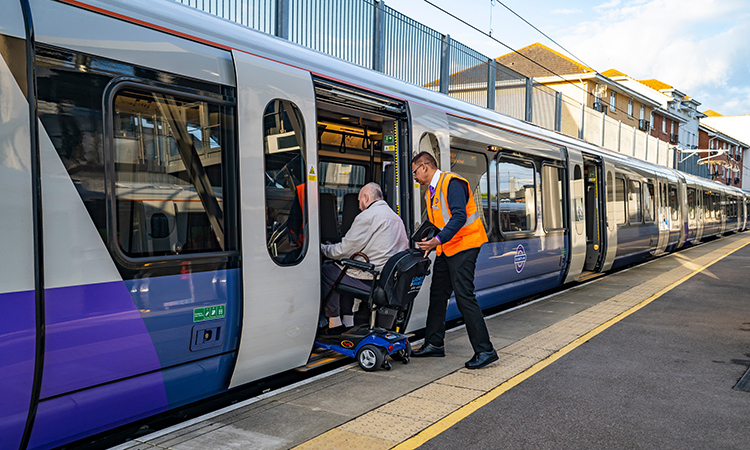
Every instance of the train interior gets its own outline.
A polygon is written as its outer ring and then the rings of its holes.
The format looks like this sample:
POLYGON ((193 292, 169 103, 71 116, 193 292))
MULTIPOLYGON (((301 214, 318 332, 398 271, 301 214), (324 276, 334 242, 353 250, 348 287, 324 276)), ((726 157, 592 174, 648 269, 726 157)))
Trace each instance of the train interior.
MULTIPOLYGON (((406 123, 405 107, 401 102, 324 81, 318 80, 316 84, 318 169, 320 236, 321 243, 337 243, 345 236, 359 212, 358 192, 368 182, 378 183, 383 191, 384 199, 402 218, 405 223, 409 224, 407 201, 410 184, 405 177, 408 172, 406 144, 406 123)), ((362 312, 356 316, 360 322, 366 311, 362 308, 362 312)))

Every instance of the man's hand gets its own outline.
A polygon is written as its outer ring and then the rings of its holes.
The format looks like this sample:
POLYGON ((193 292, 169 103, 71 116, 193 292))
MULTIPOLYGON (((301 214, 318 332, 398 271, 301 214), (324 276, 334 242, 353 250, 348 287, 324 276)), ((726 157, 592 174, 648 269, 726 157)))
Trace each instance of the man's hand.
POLYGON ((421 242, 417 242, 417 246, 424 252, 424 257, 427 257, 429 253, 433 250, 440 244, 439 240, 435 237, 428 240, 425 238, 421 242))

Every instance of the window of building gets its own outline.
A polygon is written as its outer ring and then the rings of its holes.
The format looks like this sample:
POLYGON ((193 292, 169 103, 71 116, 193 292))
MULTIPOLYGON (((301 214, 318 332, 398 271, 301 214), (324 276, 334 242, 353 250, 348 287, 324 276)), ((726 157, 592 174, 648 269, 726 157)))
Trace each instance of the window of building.
POLYGON ((505 232, 534 231, 536 227, 535 184, 535 171, 534 164, 530 161, 510 159, 501 159, 497 165, 498 197, 498 211, 500 231, 505 232))
POLYGON ((305 146, 305 131, 302 115, 297 106, 288 101, 278 99, 270 102, 266 108, 263 118, 266 215, 266 230, 267 250, 275 262, 281 265, 292 265, 298 263, 304 256, 307 246, 308 215, 307 210, 305 146))
POLYGON ((113 110, 114 210, 116 243, 126 257, 135 258, 220 252, 228 250, 225 238, 225 221, 231 202, 225 202, 226 174, 225 155, 231 151, 232 108, 203 99, 180 96, 140 87, 128 87, 116 92, 112 100, 113 110))
POLYGON ((650 128, 653 129, 655 128, 654 115, 654 114, 652 111, 650 114, 650 128))
POLYGON ((633 100, 631 97, 628 102, 628 115, 629 117, 633 117, 633 100))
POLYGON ((673 120, 670 124, 671 128, 670 134, 674 134, 675 128, 675 124, 673 120))
POLYGON ((617 93, 613 91, 611 91, 610 98, 610 108, 611 112, 615 112, 616 110, 616 101, 617 93))
POLYGON ((641 203, 641 184, 639 181, 629 180, 628 185, 628 196, 627 200, 628 206, 628 215, 630 224, 638 224, 642 222, 641 203))
POLYGON ((641 120, 645 119, 645 106, 642 104, 640 107, 640 118, 641 120))
POLYGON ((662 118, 662 133, 666 133, 666 118, 662 118))

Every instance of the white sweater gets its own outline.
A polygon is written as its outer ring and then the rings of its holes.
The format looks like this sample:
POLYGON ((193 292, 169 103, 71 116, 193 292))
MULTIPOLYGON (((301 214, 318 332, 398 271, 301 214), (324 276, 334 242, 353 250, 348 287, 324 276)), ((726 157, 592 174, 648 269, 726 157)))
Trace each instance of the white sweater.
MULTIPOLYGON (((321 251, 326 257, 337 260, 349 258, 356 252, 361 252, 367 255, 371 263, 375 265, 377 270, 382 270, 389 258, 399 252, 408 248, 408 240, 402 220, 389 206, 383 199, 372 203, 368 208, 357 215, 349 230, 340 243, 332 244, 321 244, 321 251)), ((350 268, 346 273, 353 278, 362 279, 373 279, 371 274, 350 268)))

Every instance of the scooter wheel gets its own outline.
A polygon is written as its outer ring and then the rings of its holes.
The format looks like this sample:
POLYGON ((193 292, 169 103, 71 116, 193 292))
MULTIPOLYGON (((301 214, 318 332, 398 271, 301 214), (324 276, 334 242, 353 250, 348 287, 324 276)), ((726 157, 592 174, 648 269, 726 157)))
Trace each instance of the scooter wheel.
POLYGON ((385 357, 381 349, 373 345, 369 344, 362 347, 357 353, 357 360, 359 365, 364 371, 371 372, 376 370, 383 364, 385 357))

